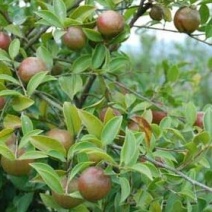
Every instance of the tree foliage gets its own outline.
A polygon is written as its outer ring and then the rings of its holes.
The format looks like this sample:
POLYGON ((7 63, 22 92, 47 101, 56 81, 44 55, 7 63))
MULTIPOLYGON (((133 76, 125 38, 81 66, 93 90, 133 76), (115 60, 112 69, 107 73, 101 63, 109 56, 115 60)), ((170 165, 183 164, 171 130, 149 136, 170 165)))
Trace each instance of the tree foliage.
MULTIPOLYGON (((210 47, 212 38, 211 0, 179 0, 141 1, 125 0, 55 0, 41 1, 37 0, 25 1, 0 0, 0 29, 12 38, 8 48, 0 48, 0 100, 1 116, 0 147, 1 161, 9 160, 11 165, 20 176, 14 176, 2 166, 0 172, 0 211, 83 211, 152 211, 211 211, 212 184, 211 177, 212 105, 195 105, 194 96, 201 79, 201 73, 193 69, 193 64, 186 62, 187 55, 178 62, 169 58, 151 64, 148 60, 151 44, 145 43, 148 30, 155 29, 180 33, 174 27, 173 20, 176 10, 184 6, 196 8, 201 18, 199 28, 187 36, 210 47), (60 180, 65 177, 69 183, 78 178, 84 170, 92 166, 98 166, 111 181, 111 189, 103 199, 95 202, 85 200, 75 187, 69 194, 68 184, 64 187, 60 180), (96 27, 98 16, 108 10, 116 11, 123 17, 125 22, 119 33, 111 37, 102 35, 96 27), (119 49, 136 27, 138 34, 142 32, 142 41, 147 53, 138 67, 131 61, 129 55, 119 49), (45 63, 46 70, 39 70, 26 83, 19 75, 20 64, 28 57, 36 57, 45 63), (79 27, 83 34, 83 47, 72 49, 63 42, 63 37, 69 27, 79 27), (59 139, 48 136, 48 132, 55 127, 67 131, 71 137, 71 146, 67 149, 59 139), (56 193, 67 199, 78 199, 79 205, 72 209, 65 209, 53 198, 52 193, 56 193), (152 20, 148 13, 154 5, 160 8, 160 20, 152 20), (29 174, 20 174, 23 161, 29 161, 30 170, 29 174)), ((207 70, 202 74, 210 75, 211 61, 209 60, 207 70)), ((37 64, 29 64, 29 72, 35 68, 37 64)))

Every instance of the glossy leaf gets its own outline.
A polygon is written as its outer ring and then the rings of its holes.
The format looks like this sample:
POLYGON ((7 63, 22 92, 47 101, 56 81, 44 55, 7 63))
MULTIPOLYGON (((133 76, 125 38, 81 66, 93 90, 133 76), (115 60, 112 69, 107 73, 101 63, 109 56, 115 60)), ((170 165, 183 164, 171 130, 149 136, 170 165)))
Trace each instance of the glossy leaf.
POLYGON ((23 135, 25 135, 33 130, 33 124, 29 117, 23 114, 21 116, 22 129, 23 135))
POLYGON ((25 159, 35 159, 46 158, 49 156, 43 152, 39 151, 27 151, 19 157, 20 160, 25 159))
POLYGON ((108 145, 112 143, 118 134, 120 130, 123 118, 122 116, 117 116, 113 118, 106 123, 103 128, 102 131, 101 135, 101 139, 104 145, 108 145))
POLYGON ((49 69, 50 71, 53 66, 53 57, 50 51, 46 47, 42 46, 41 46, 37 49, 36 54, 36 56, 41 59, 41 60, 45 62, 45 66, 46 64, 48 68, 48 71, 49 69))
POLYGON ((65 102, 63 106, 63 112, 65 120, 66 125, 68 130, 72 135, 76 136, 81 128, 81 121, 76 106, 68 102, 65 102))
POLYGON ((57 193, 63 193, 63 190, 60 182, 60 178, 54 169, 48 165, 44 163, 40 163, 38 162, 36 163, 32 163, 30 164, 38 173, 42 178, 49 188, 57 193))
POLYGON ((66 6, 63 0, 54 0, 53 2, 54 10, 54 14, 58 17, 60 18, 61 22, 65 19, 67 15, 66 12, 66 6))
POLYGON ((131 190, 129 182, 126 178, 122 177, 121 178, 120 176, 119 181, 121 188, 121 198, 120 203, 122 203, 127 199, 130 194, 131 190))
POLYGON ((0 61, 6 61, 10 62, 11 60, 8 54, 5 50, 1 49, 0 50, 0 61))
POLYGON ((97 31, 93 29, 85 28, 83 28, 83 31, 88 39, 94 42, 102 42, 104 40, 101 34, 97 31))
POLYGON ((17 116, 11 114, 7 114, 4 119, 3 124, 4 127, 7 128, 15 129, 17 128, 21 128, 21 119, 17 116))
POLYGON ((98 44, 95 48, 92 55, 92 66, 94 69, 101 68, 101 66, 103 63, 105 59, 105 55, 106 47, 103 45, 102 44, 98 44))
POLYGON ((30 139, 30 140, 34 147, 35 147, 40 150, 48 153, 49 152, 52 150, 54 150, 60 153, 65 156, 66 152, 66 151, 63 145, 58 141, 54 139, 50 138, 47 136, 39 135, 35 135, 37 136, 32 136, 30 139))
POLYGON ((52 196, 52 195, 41 193, 40 192, 40 197, 45 206, 48 207, 52 208, 56 210, 60 210, 61 208, 62 207, 57 204, 52 196))
POLYGON ((15 111, 22 111, 28 108, 34 104, 34 101, 31 99, 27 97, 22 95, 19 95, 14 97, 12 102, 12 106, 15 111))
POLYGON ((102 137, 101 136, 102 131, 103 127, 103 124, 97 117, 90 113, 84 110, 79 110, 78 113, 79 111, 79 116, 82 122, 86 127, 89 133, 96 136, 98 138, 102 137))
POLYGON ((1 74, 0 76, 0 80, 3 80, 8 81, 16 85, 20 85, 19 81, 17 80, 13 77, 6 74, 1 74))
POLYGON ((12 60, 14 60, 17 55, 18 55, 20 48, 20 40, 19 39, 15 39, 10 43, 9 50, 9 54, 12 60))
POLYGON ((135 164, 129 168, 131 169, 145 175, 147 177, 151 180, 153 180, 153 178, 150 170, 147 165, 140 163, 136 163, 138 164, 135 164))
POLYGON ((185 105, 185 113, 186 123, 191 124, 189 125, 193 125, 196 120, 197 113, 195 105, 191 102, 189 102, 189 103, 185 105))
POLYGON ((75 60, 72 67, 73 73, 80 73, 87 70, 91 65, 91 56, 87 54, 85 55, 83 55, 75 60))
POLYGON ((210 107, 205 111, 204 120, 204 127, 207 132, 208 132, 212 139, 212 107, 210 107))
POLYGON ((13 152, 4 144, 0 144, 0 155, 1 155, 10 160, 14 160, 15 158, 15 156, 13 152))

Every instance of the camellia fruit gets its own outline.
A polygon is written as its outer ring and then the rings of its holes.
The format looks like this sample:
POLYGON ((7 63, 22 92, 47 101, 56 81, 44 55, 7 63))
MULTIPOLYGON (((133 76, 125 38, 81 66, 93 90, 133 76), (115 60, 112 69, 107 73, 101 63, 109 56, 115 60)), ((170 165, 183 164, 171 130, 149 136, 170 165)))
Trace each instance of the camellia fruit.
POLYGON ((67 151, 68 151, 70 147, 73 143, 73 139, 74 140, 72 135, 66 130, 61 129, 57 128, 55 128, 51 129, 51 130, 47 132, 47 136, 49 136, 49 137, 54 139, 60 141, 62 145, 63 145, 66 150, 67 151))
POLYGON ((94 202, 99 200, 103 198, 110 192, 111 188, 111 180, 110 176, 106 175, 105 174, 103 170, 99 167, 90 167, 83 171, 78 180, 78 185, 79 191, 84 198, 89 201, 94 202))
POLYGON ((25 59, 24 59, 21 63, 18 69, 18 74, 20 78, 23 82, 27 82, 36 74, 42 71, 47 71, 47 68, 44 62, 40 59, 36 57, 29 57, 25 59))
POLYGON ((163 111, 152 111, 152 123, 159 124, 160 124, 161 120, 167 116, 167 113, 163 111))
POLYGON ((197 112, 196 120, 194 124, 194 126, 199 126, 197 127, 203 128, 204 124, 203 125, 204 120, 203 122, 204 116, 204 112, 199 112, 201 111, 197 112))
POLYGON ((11 42, 11 39, 9 35, 3 32, 0 32, 0 48, 4 50, 8 50, 9 46, 11 42))
POLYGON ((66 32, 63 36, 62 38, 63 42, 69 49, 74 50, 79 50, 83 48, 86 44, 86 36, 83 31, 82 28, 78 27, 69 27, 66 32))
POLYGON ((182 7, 178 9, 174 16, 174 24, 178 31, 190 34, 196 30, 197 30, 200 24, 201 20, 199 11, 192 7, 189 7, 185 6, 187 7, 182 7))
POLYGON ((161 6, 157 5, 153 5, 149 13, 149 17, 150 16, 152 20, 159 21, 161 21, 163 17, 163 8, 162 10, 161 6))
POLYGON ((123 31, 124 29, 125 21, 122 15, 119 13, 112 10, 108 10, 99 15, 99 16, 97 19, 97 26, 98 30, 103 36, 108 37, 113 37, 117 35, 123 31))
POLYGON ((25 150, 23 149, 16 149, 16 146, 14 145, 10 145, 9 148, 15 153, 16 151, 16 158, 12 160, 9 159, 3 156, 1 158, 1 164, 4 171, 8 174, 15 176, 19 176, 28 175, 31 169, 31 167, 29 164, 33 162, 33 159, 19 159, 18 157, 25 153, 25 150))
POLYGON ((62 178, 61 182, 64 192, 63 194, 59 194, 53 191, 52 192, 52 196, 53 198, 62 208, 67 209, 73 208, 79 205, 84 201, 83 199, 71 197, 69 194, 74 192, 77 191, 78 191, 78 180, 76 179, 71 180, 69 184, 67 186, 68 181, 67 177, 63 177, 65 178, 62 178))
POLYGON ((4 97, 0 97, 0 109, 1 111, 4 107, 6 102, 4 97))

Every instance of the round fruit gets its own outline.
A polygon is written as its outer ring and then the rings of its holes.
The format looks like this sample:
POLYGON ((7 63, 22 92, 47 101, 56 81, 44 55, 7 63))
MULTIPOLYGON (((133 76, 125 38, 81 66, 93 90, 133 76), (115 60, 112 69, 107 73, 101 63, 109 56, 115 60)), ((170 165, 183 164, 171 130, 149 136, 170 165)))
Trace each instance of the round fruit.
POLYGON ((11 42, 11 39, 9 35, 3 32, 0 32, 0 48, 6 50, 7 50, 11 42))
POLYGON ((181 32, 187 33, 189 34, 193 32, 198 29, 201 20, 199 12, 195 9, 191 7, 180 7, 175 14, 174 19, 174 24, 178 31, 181 32))
POLYGON ((194 126, 199 126, 197 127, 203 128, 204 125, 203 124, 204 112, 197 112, 197 115, 196 120, 194 124, 194 126))
POLYGON ((63 42, 66 46, 72 50, 79 50, 83 48, 86 44, 86 37, 83 31, 80 27, 69 27, 67 30, 67 31, 63 36, 62 38, 63 42))
POLYGON ((105 197, 109 192, 111 188, 111 180, 110 176, 105 175, 103 170, 101 168, 97 167, 89 167, 81 174, 78 181, 78 185, 79 191, 84 198, 89 201, 93 202, 101 199, 105 197))
POLYGON ((99 16, 97 19, 97 26, 98 30, 103 36, 108 37, 113 37, 117 35, 123 31, 124 29, 125 22, 123 16, 117 12, 110 10, 108 10, 99 15, 99 16))
POLYGON ((52 196, 57 203, 62 207, 66 209, 74 208, 75 207, 81 204, 84 200, 79 198, 75 198, 68 195, 68 194, 72 193, 76 191, 78 191, 78 181, 77 179, 73 179, 67 186, 67 178, 65 177, 66 178, 62 178, 61 183, 64 190, 64 192, 63 194, 59 194, 55 192, 52 191, 52 196))
POLYGON ((161 120, 167 116, 167 113, 162 111, 152 111, 152 123, 159 124, 160 124, 161 120))
POLYGON ((149 17, 150 16, 152 20, 159 21, 161 21, 163 17, 163 9, 158 5, 153 5, 149 13, 149 17))
MULTIPOLYGON (((29 174, 30 170, 31 170, 31 166, 28 164, 33 162, 33 160, 31 159, 19 159, 18 157, 13 160, 11 160, 3 156, 1 158, 1 164, 4 171, 8 174, 16 176, 21 176, 29 174)), ((21 156, 25 151, 24 149, 18 149, 18 156, 21 156)), ((15 147, 15 145, 9 145, 10 149, 14 151, 15 147)))
POLYGON ((42 71, 46 71, 47 69, 47 68, 43 61, 40 59, 36 57, 29 57, 25 59, 21 62, 21 63, 18 69, 18 74, 20 78, 23 82, 28 82, 31 78, 33 76, 38 73, 42 71))
POLYGON ((73 136, 71 136, 71 135, 67 130, 57 129, 59 128, 54 128, 47 132, 47 134, 49 137, 54 139, 60 141, 66 150, 68 151, 70 147, 73 143, 73 136))
POLYGON ((1 111, 4 107, 6 102, 4 97, 0 97, 0 109, 1 111))

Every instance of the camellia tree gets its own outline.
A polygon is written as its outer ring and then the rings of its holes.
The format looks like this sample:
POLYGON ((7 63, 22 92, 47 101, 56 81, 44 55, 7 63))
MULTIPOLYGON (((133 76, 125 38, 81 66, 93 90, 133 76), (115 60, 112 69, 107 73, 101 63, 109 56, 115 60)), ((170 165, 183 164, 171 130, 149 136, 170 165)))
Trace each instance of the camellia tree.
POLYGON ((0 211, 32 211, 75 211, 80 212, 95 211, 136 212, 205 211, 212 211, 212 183, 211 158, 212 126, 212 105, 206 105, 201 111, 186 94, 193 92, 198 76, 193 71, 186 75, 185 70, 190 65, 183 62, 176 64, 171 61, 158 61, 163 72, 158 76, 157 70, 142 77, 142 73, 138 74, 126 53, 120 50, 121 44, 127 40, 133 28, 137 28, 138 35, 141 28, 164 30, 187 34, 191 38, 211 46, 212 24, 210 9, 211 0, 162 0, 158 1, 150 0, 44 0, 0 0, 0 107, 1 111, 0 152, 1 157, 0 184, 0 211), (176 28, 170 30, 167 26, 171 24, 176 28), (145 17, 146 23, 138 21, 145 17))

